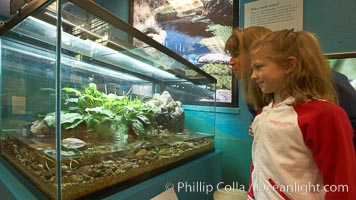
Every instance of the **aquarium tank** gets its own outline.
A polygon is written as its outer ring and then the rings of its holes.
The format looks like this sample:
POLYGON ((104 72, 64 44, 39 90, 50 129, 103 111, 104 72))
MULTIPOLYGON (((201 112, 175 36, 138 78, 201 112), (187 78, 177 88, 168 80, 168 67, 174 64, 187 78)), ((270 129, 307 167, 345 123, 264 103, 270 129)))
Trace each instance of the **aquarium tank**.
POLYGON ((50 199, 73 199, 84 198, 109 188, 114 188, 118 191, 195 159, 214 150, 215 118, 215 91, 216 79, 180 56, 134 28, 92 1, 75 0, 63 1, 52 1, 38 0, 29 5, 31 10, 15 17, 0 29, 1 122, 0 143, 0 156, 23 176, 50 199))

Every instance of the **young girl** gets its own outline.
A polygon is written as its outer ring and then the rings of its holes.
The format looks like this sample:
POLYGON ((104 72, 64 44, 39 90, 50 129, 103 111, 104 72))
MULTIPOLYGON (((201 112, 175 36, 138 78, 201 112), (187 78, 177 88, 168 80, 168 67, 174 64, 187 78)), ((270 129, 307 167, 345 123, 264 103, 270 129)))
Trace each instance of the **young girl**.
POLYGON ((252 46, 249 53, 253 72, 251 77, 263 92, 264 98, 270 102, 256 117, 252 125, 252 130, 254 134, 254 139, 252 149, 252 157, 253 165, 251 173, 252 184, 248 192, 249 199, 268 200, 280 199, 311 200, 315 199, 350 200, 356 198, 356 160, 352 141, 353 131, 345 111, 337 105, 337 97, 332 81, 330 68, 326 62, 317 39, 311 32, 294 32, 290 30, 283 30, 271 33, 255 42, 252 46))

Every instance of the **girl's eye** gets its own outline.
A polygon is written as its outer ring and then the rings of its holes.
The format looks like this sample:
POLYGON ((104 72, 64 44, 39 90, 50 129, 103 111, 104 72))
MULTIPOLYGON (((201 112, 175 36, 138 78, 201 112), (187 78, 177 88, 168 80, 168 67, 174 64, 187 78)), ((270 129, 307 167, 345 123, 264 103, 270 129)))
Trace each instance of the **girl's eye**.
POLYGON ((263 65, 259 64, 255 64, 257 65, 253 65, 252 68, 255 70, 257 70, 263 67, 263 65))

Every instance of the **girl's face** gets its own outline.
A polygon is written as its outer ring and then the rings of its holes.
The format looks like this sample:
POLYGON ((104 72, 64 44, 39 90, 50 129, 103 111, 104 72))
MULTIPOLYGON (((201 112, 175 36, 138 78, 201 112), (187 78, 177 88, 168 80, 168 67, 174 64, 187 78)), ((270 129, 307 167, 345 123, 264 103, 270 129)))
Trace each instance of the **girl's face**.
POLYGON ((257 83, 263 93, 274 93, 275 96, 280 95, 285 86, 285 80, 287 72, 286 67, 279 65, 271 60, 272 59, 267 58, 264 56, 257 55, 251 57, 251 64, 253 71, 251 78, 252 79, 257 83))
POLYGON ((229 64, 230 64, 232 68, 232 72, 234 73, 237 78, 244 78, 242 74, 242 68, 244 64, 245 54, 241 52, 239 55, 231 57, 230 62, 229 60, 229 64))

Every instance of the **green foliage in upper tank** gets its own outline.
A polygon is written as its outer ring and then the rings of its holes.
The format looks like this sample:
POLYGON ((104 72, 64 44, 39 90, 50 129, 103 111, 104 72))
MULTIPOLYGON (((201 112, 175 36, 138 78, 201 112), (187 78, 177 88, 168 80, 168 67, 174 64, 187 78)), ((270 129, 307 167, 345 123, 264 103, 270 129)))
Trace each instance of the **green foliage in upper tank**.
MULTIPOLYGON (((66 93, 66 97, 61 114, 61 124, 62 128, 69 129, 77 127, 81 123, 85 123, 88 131, 96 131, 100 137, 104 139, 113 137, 121 139, 127 138, 128 131, 131 129, 139 136, 143 136, 151 127, 149 116, 153 114, 152 110, 138 99, 131 101, 128 96, 118 96, 114 94, 105 94, 97 90, 96 84, 91 83, 85 90, 83 93, 73 88, 62 88, 66 93)), ((55 113, 48 113, 44 119, 48 126, 55 126, 55 113)))

